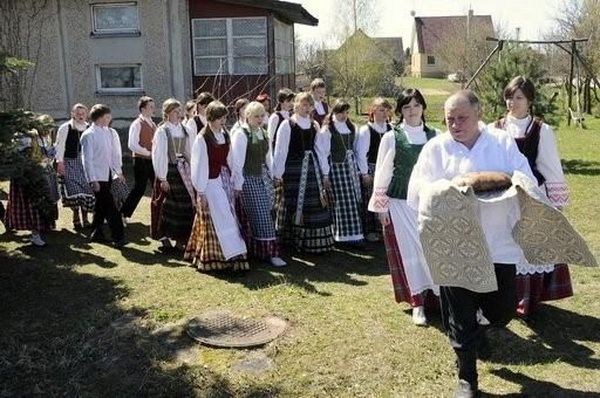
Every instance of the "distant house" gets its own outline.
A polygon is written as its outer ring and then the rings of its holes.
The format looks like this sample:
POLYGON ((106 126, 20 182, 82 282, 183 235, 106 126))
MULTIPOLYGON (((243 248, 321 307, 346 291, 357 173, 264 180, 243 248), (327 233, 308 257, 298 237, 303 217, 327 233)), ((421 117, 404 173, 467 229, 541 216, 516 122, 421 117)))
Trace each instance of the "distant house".
MULTIPOLYGON (((37 64, 37 71, 28 75, 30 88, 25 94, 33 110, 50 114, 58 118, 66 118, 71 105, 78 101, 86 104, 105 103, 112 107, 114 119, 131 119, 137 115, 136 103, 139 96, 145 94, 154 97, 159 103, 169 97, 185 100, 192 98, 194 91, 210 91, 227 103, 241 96, 253 97, 263 90, 274 94, 281 86, 294 86, 295 63, 294 23, 317 25, 318 21, 299 4, 273 0, 90 0, 84 1, 54 0, 39 13, 39 22, 15 21, 16 25, 38 27, 39 32, 26 32, 29 47, 35 48, 39 45, 42 51, 28 57, 37 64)), ((37 0, 22 0, 33 5, 37 0)), ((23 56, 16 51, 14 55, 23 56)))
POLYGON ((439 54, 438 47, 444 43, 452 42, 448 38, 456 37, 457 41, 462 40, 466 40, 465 36, 458 36, 463 33, 466 35, 467 30, 488 36, 493 36, 494 30, 491 15, 474 15, 471 9, 468 15, 454 16, 415 17, 411 43, 411 75, 415 77, 444 77, 449 73, 456 72, 447 70, 439 54))
POLYGON ((341 51, 348 46, 352 46, 359 43, 368 43, 367 52, 363 55, 369 59, 377 62, 381 62, 391 65, 393 61, 400 63, 404 62, 405 55, 403 47, 403 42, 401 37, 372 37, 368 35, 361 29, 358 29, 342 43, 338 49, 327 51, 327 56, 333 56, 341 51))

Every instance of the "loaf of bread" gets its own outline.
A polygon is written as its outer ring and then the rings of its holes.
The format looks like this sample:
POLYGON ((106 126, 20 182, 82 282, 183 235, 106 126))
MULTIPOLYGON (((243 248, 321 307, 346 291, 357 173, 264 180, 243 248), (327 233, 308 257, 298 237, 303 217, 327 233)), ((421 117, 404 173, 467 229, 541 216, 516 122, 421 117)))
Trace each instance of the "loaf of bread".
POLYGON ((512 184, 510 175, 500 172, 485 171, 487 172, 471 172, 454 178, 453 183, 458 186, 471 186, 475 192, 481 192, 503 190, 509 188, 512 184))

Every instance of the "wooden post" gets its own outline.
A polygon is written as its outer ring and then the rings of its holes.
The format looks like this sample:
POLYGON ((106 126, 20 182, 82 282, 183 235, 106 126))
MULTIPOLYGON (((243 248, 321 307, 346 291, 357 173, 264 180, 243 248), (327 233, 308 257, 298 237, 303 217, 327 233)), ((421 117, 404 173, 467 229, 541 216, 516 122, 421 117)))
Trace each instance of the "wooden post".
POLYGON ((567 122, 570 127, 571 124, 572 114, 572 97, 574 66, 576 50, 576 43, 573 39, 571 42, 571 61, 570 66, 569 79, 567 87, 568 91, 568 120, 567 122))
POLYGON ((471 84, 481 71, 487 64, 495 53, 502 50, 504 42, 503 40, 499 40, 495 48, 490 53, 479 67, 472 76, 467 83, 464 88, 468 89, 471 84))

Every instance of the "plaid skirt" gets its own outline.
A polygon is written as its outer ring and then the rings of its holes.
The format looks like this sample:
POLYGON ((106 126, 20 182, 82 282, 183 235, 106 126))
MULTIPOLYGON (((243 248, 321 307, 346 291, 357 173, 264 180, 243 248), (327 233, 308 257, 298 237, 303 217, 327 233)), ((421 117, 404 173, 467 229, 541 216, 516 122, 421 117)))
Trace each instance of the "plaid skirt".
POLYGON ((130 190, 126 182, 122 182, 120 179, 113 179, 111 182, 110 190, 114 199, 115 203, 117 209, 120 210, 123 204, 127 200, 130 190))
POLYGON ((276 187, 276 200, 275 211, 277 216, 276 221, 276 229, 281 238, 285 241, 290 242, 299 250, 311 253, 321 253, 331 251, 334 242, 331 227, 331 221, 329 209, 323 205, 314 165, 314 157, 312 157, 306 170, 306 184, 299 226, 294 222, 300 193, 300 180, 303 172, 302 160, 288 161, 283 178, 283 187, 276 187))
MULTIPOLYGON (((379 221, 377 214, 368 210, 368 204, 373 193, 373 183, 369 188, 365 187, 361 185, 361 189, 363 202, 363 206, 362 208, 363 212, 364 230, 366 234, 373 233, 382 233, 382 227, 379 221)), ((374 177, 375 168, 375 164, 369 162, 368 167, 368 174, 372 177, 374 177)))
POLYGON ((239 255, 227 260, 225 258, 207 206, 202 206, 198 205, 191 234, 186 247, 184 258, 189 261, 201 271, 209 271, 230 269, 235 270, 247 270, 250 268, 246 255, 239 255))
POLYGON ((517 298, 518 298, 517 314, 521 316, 527 316, 534 312, 537 308, 540 302, 547 301, 556 300, 572 296, 573 292, 569 270, 567 264, 557 264, 552 272, 517 275, 516 278, 517 298))
POLYGON ((393 224, 391 220, 389 224, 383 228, 383 236, 387 260, 391 276, 395 299, 397 303, 404 302, 409 303, 412 307, 425 306, 429 308, 439 308, 439 301, 436 295, 431 290, 427 290, 415 295, 411 294, 403 264, 400 250, 397 242, 393 224))
POLYGON ((168 237, 177 240, 188 240, 192 229, 194 210, 194 206, 187 190, 177 168, 177 164, 169 164, 167 174, 167 178, 170 188, 169 192, 165 193, 160 188, 160 182, 157 178, 155 181, 151 205, 151 237, 158 240, 162 237, 168 237))
POLYGON ((88 182, 84 171, 82 162, 80 157, 76 158, 64 158, 65 176, 59 176, 59 184, 63 207, 81 207, 83 211, 93 212, 95 204, 95 198, 94 193, 88 182))
POLYGON ((9 194, 5 218, 5 223, 7 230, 25 230, 29 231, 34 230, 40 232, 46 232, 55 228, 55 221, 58 215, 58 208, 56 207, 54 220, 50 220, 43 217, 26 195, 21 185, 12 180, 10 181, 9 194))
POLYGON ((351 169, 347 161, 342 163, 332 163, 330 174, 333 198, 333 206, 331 207, 333 223, 333 234, 335 241, 341 242, 358 241, 364 239, 363 230, 361 197, 357 193, 355 186, 356 180, 356 172, 351 169))
POLYGON ((236 211, 239 221, 242 226, 242 231, 250 253, 254 258, 265 259, 279 256, 279 247, 277 243, 273 215, 272 210, 273 206, 268 191, 268 183, 263 177, 245 176, 244 181, 241 201, 236 201, 236 211))

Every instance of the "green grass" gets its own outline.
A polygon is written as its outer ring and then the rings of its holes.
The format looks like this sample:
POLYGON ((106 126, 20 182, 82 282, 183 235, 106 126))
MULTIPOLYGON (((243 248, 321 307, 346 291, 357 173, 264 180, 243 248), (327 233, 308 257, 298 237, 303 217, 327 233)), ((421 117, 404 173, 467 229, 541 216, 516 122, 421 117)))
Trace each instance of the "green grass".
MULTIPOLYGON (((48 235, 49 247, 41 250, 27 245, 25 233, 0 235, 0 396, 207 396, 414 397, 449 396, 455 384, 454 357, 436 316, 431 327, 419 328, 412 325, 407 306, 394 303, 382 245, 375 245, 363 253, 340 251, 322 257, 286 253, 291 266, 276 270, 259 263, 246 275, 209 275, 196 272, 184 262, 153 253, 158 244, 148 239, 149 201, 145 197, 127 230, 131 244, 121 251, 90 243, 70 229, 68 211, 62 211, 58 231, 48 235), (206 310, 221 308, 241 314, 257 316, 275 314, 288 320, 290 326, 281 338, 256 350, 228 350, 203 347, 187 337, 183 329, 190 318, 206 310), (256 373, 240 370, 236 363, 261 355, 272 361, 272 368, 256 373)), ((479 362, 481 388, 494 396, 525 394, 534 397, 579 397, 600 395, 600 270, 571 266, 575 297, 544 305, 529 323, 514 319, 506 331, 493 334, 492 343, 496 350, 489 362, 479 362)), ((586 131, 562 128, 557 135, 573 198, 565 213, 587 240, 596 256, 600 257, 599 213, 600 181, 600 120, 591 120, 586 131)))

